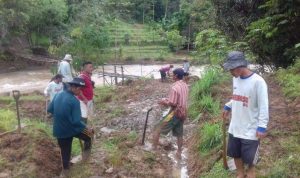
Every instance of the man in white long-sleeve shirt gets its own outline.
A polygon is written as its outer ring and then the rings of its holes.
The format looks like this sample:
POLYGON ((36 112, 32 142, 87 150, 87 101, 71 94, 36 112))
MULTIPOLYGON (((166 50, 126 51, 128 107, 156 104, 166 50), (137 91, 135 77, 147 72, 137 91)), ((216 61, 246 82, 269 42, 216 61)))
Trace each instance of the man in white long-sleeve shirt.
POLYGON ((223 118, 227 118, 230 112, 232 113, 231 120, 228 132, 229 132, 228 149, 227 155, 234 158, 237 169, 237 178, 244 178, 246 173, 247 178, 255 178, 255 170, 254 166, 257 162, 259 145, 259 140, 265 136, 268 122, 269 121, 268 100, 268 96, 267 85, 264 79, 260 76, 247 68, 248 63, 243 53, 238 51, 233 51, 228 54, 226 61, 223 66, 225 70, 229 70, 234 77, 233 80, 233 94, 231 100, 225 104, 223 112, 223 118), (244 170, 244 165, 248 165, 247 171, 244 170))
POLYGON ((72 60, 72 56, 70 54, 66 54, 63 60, 60 62, 58 70, 58 74, 61 74, 64 78, 63 77, 63 82, 68 82, 72 81, 73 77, 71 64, 70 64, 72 60))

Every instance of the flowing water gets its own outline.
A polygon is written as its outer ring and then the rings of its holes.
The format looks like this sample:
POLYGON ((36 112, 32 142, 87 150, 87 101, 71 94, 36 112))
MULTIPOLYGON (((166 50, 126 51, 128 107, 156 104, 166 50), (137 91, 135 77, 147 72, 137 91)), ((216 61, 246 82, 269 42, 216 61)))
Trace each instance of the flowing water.
MULTIPOLYGON (((49 69, 40 69, 36 70, 27 70, 15 72, 5 73, 0 74, 0 95, 7 95, 13 90, 19 90, 23 93, 28 93, 34 91, 38 91, 42 92, 46 87, 50 80, 52 76, 49 69)), ((131 75, 147 77, 151 77, 156 79, 160 78, 159 70, 163 65, 123 65, 124 73, 126 75, 131 75)), ((103 78, 98 75, 102 70, 101 66, 93 72, 92 80, 96 81, 96 86, 100 86, 103 85, 103 78)), ((191 66, 190 71, 191 75, 200 76, 203 70, 204 66, 191 66)), ((114 66, 110 65, 105 65, 105 72, 109 72, 114 73, 114 66)), ((117 69, 117 73, 122 73, 120 68, 118 65, 117 69)), ((183 67, 180 65, 174 64, 174 68, 183 67)), ((118 78, 118 82, 122 81, 118 78)), ((109 80, 106 76, 106 80, 109 80)))

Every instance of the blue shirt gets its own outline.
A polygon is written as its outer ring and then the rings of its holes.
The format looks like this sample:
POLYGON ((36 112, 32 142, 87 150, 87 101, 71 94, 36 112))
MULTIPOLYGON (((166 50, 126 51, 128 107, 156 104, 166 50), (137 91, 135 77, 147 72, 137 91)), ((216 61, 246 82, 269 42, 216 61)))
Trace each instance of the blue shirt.
POLYGON ((81 121, 81 115, 80 104, 78 100, 71 91, 64 91, 55 95, 52 101, 48 107, 48 112, 52 113, 54 118, 53 125, 53 135, 57 138, 67 138, 72 137, 80 133, 86 128, 85 124, 81 121))

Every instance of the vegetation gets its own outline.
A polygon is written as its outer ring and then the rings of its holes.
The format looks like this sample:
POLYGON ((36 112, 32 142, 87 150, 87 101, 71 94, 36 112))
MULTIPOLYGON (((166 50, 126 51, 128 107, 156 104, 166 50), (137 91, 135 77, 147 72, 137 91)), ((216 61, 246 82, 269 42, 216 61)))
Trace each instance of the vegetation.
POLYGON ((206 123, 201 127, 200 136, 201 140, 199 146, 199 150, 201 153, 205 153, 213 149, 221 144, 221 140, 222 136, 220 124, 212 124, 206 123))
POLYGON ((203 76, 200 80, 193 84, 193 85, 190 92, 190 100, 191 104, 189 108, 189 116, 194 119, 202 112, 206 112, 212 115, 213 116, 215 116, 219 114, 219 101, 213 100, 211 96, 211 87, 216 84, 222 81, 222 76, 219 68, 210 67, 203 75, 203 76))
POLYGON ((277 73, 276 75, 279 82, 283 87, 283 92, 287 97, 291 99, 295 99, 300 96, 300 92, 299 94, 300 88, 300 59, 298 59, 295 64, 296 65, 291 66, 286 70, 281 69, 277 71, 277 73))
POLYGON ((4 109, 0 109, 0 132, 10 131, 14 129, 15 127, 16 129, 17 123, 16 114, 13 112, 9 110, 4 109))
POLYGON ((299 48, 294 47, 299 43, 300 37, 298 30, 300 17, 296 14, 299 12, 299 1, 291 0, 293 1, 275 0, 253 1, 243 1, 217 0, 212 2, 214 2, 214 6, 217 10, 217 23, 223 32, 228 35, 234 40, 241 40, 247 42, 252 52, 257 56, 256 61, 260 64, 274 65, 276 67, 287 67, 295 62, 296 55, 299 55, 299 48))

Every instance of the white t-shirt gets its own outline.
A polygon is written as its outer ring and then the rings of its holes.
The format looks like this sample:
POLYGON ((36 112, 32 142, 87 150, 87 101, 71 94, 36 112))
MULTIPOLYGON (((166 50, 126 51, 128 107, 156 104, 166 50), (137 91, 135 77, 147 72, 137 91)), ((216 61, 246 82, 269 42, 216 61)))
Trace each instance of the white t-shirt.
POLYGON ((267 85, 265 81, 262 77, 255 73, 252 74, 252 75, 246 78, 233 78, 233 94, 232 98, 230 102, 226 103, 225 107, 231 108, 232 114, 231 120, 228 132, 232 134, 234 137, 253 140, 257 140, 256 131, 258 127, 266 129, 269 119, 269 110, 267 85))
POLYGON ((55 95, 56 94, 62 91, 63 91, 63 84, 61 82, 58 84, 53 81, 52 82, 51 81, 45 89, 44 92, 45 96, 50 96, 50 101, 52 101, 52 100, 55 95))

